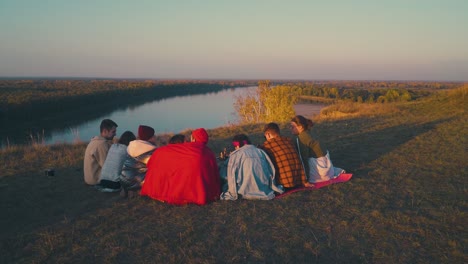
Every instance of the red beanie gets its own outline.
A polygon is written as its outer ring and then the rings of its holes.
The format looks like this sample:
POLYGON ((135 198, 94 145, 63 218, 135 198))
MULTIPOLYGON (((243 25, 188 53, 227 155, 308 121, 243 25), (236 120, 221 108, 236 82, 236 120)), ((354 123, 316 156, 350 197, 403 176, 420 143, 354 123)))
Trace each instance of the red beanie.
POLYGON ((148 140, 152 137, 154 136, 155 130, 151 127, 143 125, 140 125, 138 129, 138 138, 142 140, 148 140))
POLYGON ((206 144, 208 141, 209 137, 205 129, 203 128, 198 128, 192 132, 192 135, 196 142, 201 142, 206 144))

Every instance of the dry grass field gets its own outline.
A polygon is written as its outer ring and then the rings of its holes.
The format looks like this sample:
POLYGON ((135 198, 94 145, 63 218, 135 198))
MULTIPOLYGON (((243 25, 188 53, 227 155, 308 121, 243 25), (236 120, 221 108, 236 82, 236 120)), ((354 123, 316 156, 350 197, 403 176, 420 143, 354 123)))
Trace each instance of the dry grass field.
MULTIPOLYGON (((316 123, 314 130, 328 146, 335 166, 341 167, 354 174, 351 181, 326 187, 320 190, 299 192, 272 201, 218 201, 205 206, 190 205, 178 207, 141 197, 125 199, 114 193, 101 193, 83 184, 82 159, 86 143, 69 145, 13 147, 0 151, 0 263, 467 263, 468 236, 466 226, 468 202, 466 183, 468 160, 466 156, 468 134, 466 88, 437 93, 413 102, 385 104, 363 104, 341 103, 332 105, 313 118, 316 123), (44 176, 44 169, 54 167, 56 176, 44 176)), ((226 146, 234 134, 242 132, 250 135, 254 144, 262 144, 262 124, 255 125, 223 127, 209 131, 211 138, 209 145, 216 153, 226 146)), ((291 135, 285 128, 284 135, 291 135)))

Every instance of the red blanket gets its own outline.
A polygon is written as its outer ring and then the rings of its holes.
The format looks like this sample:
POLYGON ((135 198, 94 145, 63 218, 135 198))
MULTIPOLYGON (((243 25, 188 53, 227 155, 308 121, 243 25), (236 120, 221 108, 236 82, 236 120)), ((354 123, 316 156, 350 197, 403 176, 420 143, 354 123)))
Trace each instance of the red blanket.
POLYGON ((141 195, 172 204, 181 205, 191 203, 203 205, 219 199, 220 191, 220 178, 216 159, 214 154, 205 144, 198 142, 191 142, 193 143, 171 144, 158 148, 152 155, 147 165, 148 168, 144 183, 141 190, 141 195))

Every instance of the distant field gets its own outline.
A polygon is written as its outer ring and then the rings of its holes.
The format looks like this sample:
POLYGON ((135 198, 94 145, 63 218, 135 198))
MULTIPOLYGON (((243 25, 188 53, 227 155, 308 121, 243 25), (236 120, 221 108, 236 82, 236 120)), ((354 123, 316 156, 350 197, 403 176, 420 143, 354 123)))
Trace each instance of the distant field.
POLYGON ((336 99, 327 98, 316 96, 312 96, 302 95, 304 96, 300 96, 299 99, 301 101, 317 102, 319 103, 330 104, 334 102, 335 100, 336 99))
MULTIPOLYGON (((468 133, 466 96, 468 91, 467 87, 438 92, 415 101, 380 104, 337 103, 322 111, 321 115, 314 117, 315 131, 328 146, 334 164, 354 174, 350 182, 333 185, 315 191, 299 192, 273 201, 219 201, 202 207, 193 205, 177 207, 144 198, 124 199, 115 194, 100 193, 82 183, 82 156, 86 146, 82 144, 70 145, 15 147, 0 151, 0 263, 284 263, 468 263, 467 250, 468 235, 466 228, 468 202, 466 183, 468 162, 466 158, 468 133), (44 176, 43 170, 50 167, 56 168, 56 177, 44 176)), ((209 146, 217 153, 227 146, 233 135, 240 132, 249 134, 254 144, 262 143, 262 124, 243 126, 231 126, 209 131, 211 138, 209 146)), ((284 135, 292 136, 285 128, 284 135)))

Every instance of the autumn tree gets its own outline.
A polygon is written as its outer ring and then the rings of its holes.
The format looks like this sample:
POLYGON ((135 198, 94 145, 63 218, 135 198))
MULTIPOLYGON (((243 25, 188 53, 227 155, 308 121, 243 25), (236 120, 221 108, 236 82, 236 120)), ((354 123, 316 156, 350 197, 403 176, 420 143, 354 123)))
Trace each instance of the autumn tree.
POLYGON ((270 81, 260 81, 256 90, 255 91, 251 91, 237 97, 234 106, 239 118, 240 123, 274 122, 279 122, 288 121, 291 117, 295 115, 294 106, 298 99, 297 93, 293 87, 286 85, 281 85, 272 87, 270 81))

